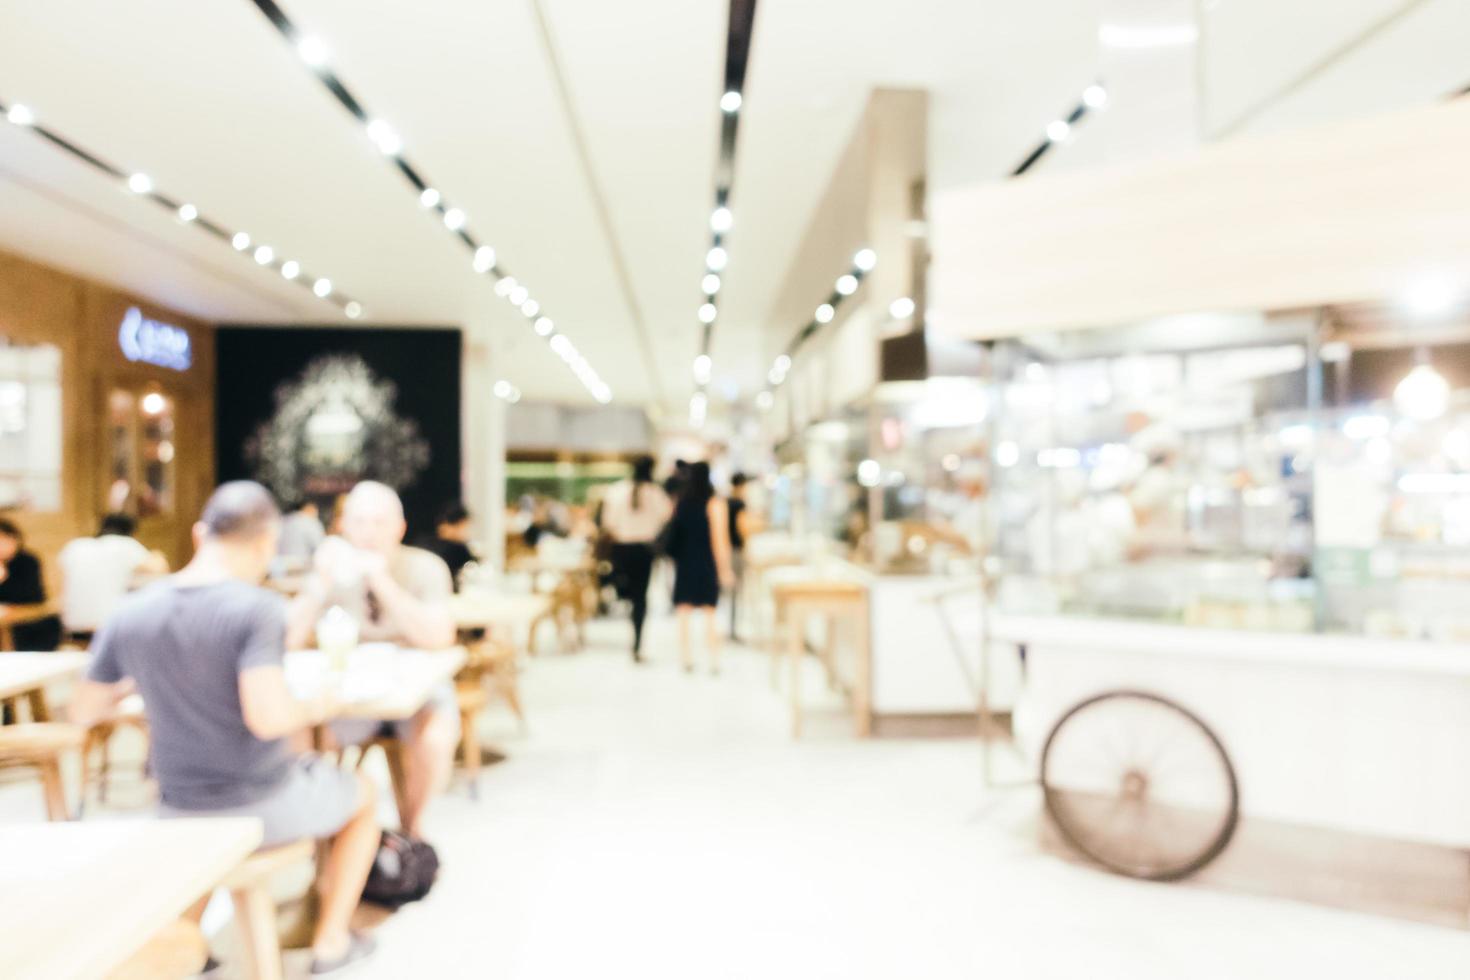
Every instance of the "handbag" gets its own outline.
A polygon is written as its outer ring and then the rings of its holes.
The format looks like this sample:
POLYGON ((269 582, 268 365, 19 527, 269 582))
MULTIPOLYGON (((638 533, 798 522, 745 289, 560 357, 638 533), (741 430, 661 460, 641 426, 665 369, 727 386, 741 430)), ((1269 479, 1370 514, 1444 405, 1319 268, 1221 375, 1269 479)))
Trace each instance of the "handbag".
POLYGON ((364 900, 393 910, 409 903, 420 900, 428 894, 436 879, 440 864, 434 848, 425 841, 417 840, 397 831, 385 830, 382 834, 378 850, 362 895, 364 900))

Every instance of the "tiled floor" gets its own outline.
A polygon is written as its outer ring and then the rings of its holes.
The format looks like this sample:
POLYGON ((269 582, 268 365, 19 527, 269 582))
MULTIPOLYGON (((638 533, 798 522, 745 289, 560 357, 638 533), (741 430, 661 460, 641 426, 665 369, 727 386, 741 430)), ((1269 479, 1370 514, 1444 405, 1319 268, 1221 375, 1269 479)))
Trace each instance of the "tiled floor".
MULTIPOLYGON (((523 737, 503 709, 490 712, 483 734, 511 757, 483 774, 478 804, 457 789, 431 814, 432 835, 446 866, 430 899, 397 913, 380 928, 381 953, 356 976, 378 978, 749 978, 1161 978, 1460 978, 1470 974, 1470 933, 1189 887, 1137 884, 1038 854, 1033 843, 1036 799, 1030 790, 984 793, 975 742, 963 739, 855 741, 835 704, 818 705, 805 739, 790 740, 784 701, 771 690, 764 658, 732 648, 721 676, 685 675, 673 666, 671 624, 658 622, 651 640, 654 661, 636 669, 614 646, 623 634, 614 624, 597 625, 587 654, 532 660, 522 684, 531 726, 523 737)), ((0 821, 34 805, 25 787, 0 787, 0 821)))

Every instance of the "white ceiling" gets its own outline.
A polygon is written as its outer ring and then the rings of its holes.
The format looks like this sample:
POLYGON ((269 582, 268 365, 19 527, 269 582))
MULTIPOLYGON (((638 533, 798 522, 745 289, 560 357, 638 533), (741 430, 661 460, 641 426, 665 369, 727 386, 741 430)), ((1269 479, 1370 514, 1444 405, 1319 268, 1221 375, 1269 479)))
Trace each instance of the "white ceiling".
MULTIPOLYGON (((407 157, 457 206, 625 402, 679 404, 688 396, 719 123, 726 4, 685 0, 419 0, 282 0, 288 15, 331 47, 335 69, 362 102, 401 133, 407 157), (572 104, 567 113, 538 19, 544 17, 572 104), (578 126, 589 155, 590 174, 577 149, 578 126)), ((158 188, 233 229, 242 229, 364 302, 370 324, 457 324, 491 331, 502 373, 532 398, 588 403, 590 395, 471 267, 466 250, 419 206, 411 190, 248 0, 150 0, 146 3, 50 0, 0 6, 0 100, 25 103, 60 133, 122 167, 149 172, 158 188)), ((1000 178, 1098 73, 1097 27, 1104 0, 915 0, 902 4, 849 0, 761 1, 757 10, 733 194, 736 223, 715 345, 717 385, 756 385, 769 358, 770 313, 811 214, 874 86, 918 86, 933 92, 930 157, 934 186, 1000 178)), ((1460 63, 1470 25, 1463 0, 1221 0, 1206 6, 1208 121, 1212 129, 1278 127, 1431 99, 1470 82, 1460 63), (1368 30, 1371 36, 1299 86, 1290 83, 1368 30)), ((0 246, 120 286, 211 321, 344 322, 338 311, 17 128, 0 124, 0 246)))

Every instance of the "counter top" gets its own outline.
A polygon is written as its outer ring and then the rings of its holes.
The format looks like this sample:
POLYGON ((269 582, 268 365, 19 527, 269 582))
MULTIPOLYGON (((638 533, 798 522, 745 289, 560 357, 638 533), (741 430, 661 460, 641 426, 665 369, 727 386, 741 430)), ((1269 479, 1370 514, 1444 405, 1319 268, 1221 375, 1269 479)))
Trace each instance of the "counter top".
POLYGON ((1318 633, 1288 633, 1193 627, 1177 624, 1071 616, 1028 616, 995 614, 990 617, 990 638, 1011 643, 1080 645, 1109 650, 1219 659, 1253 660, 1265 663, 1420 672, 1470 678, 1470 645, 1318 633))

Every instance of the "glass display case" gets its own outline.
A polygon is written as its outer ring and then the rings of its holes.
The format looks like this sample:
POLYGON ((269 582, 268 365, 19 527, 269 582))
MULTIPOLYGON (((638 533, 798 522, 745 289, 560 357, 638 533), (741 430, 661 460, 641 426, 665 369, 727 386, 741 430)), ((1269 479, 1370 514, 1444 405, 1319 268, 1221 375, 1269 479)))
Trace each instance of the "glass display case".
POLYGON ((1311 580, 1311 458, 1313 394, 1320 380, 1313 360, 1312 319, 1203 315, 1135 328, 1051 336, 1004 344, 997 352, 993 458, 997 475, 991 501, 1003 604, 1031 610, 1156 618, 1202 625, 1303 630, 1313 626, 1315 595, 1311 580))
POLYGON ((107 410, 107 441, 109 483, 105 489, 104 507, 110 512, 125 512, 145 517, 172 513, 174 508, 175 408, 174 399, 156 390, 115 389, 109 396, 107 410))

